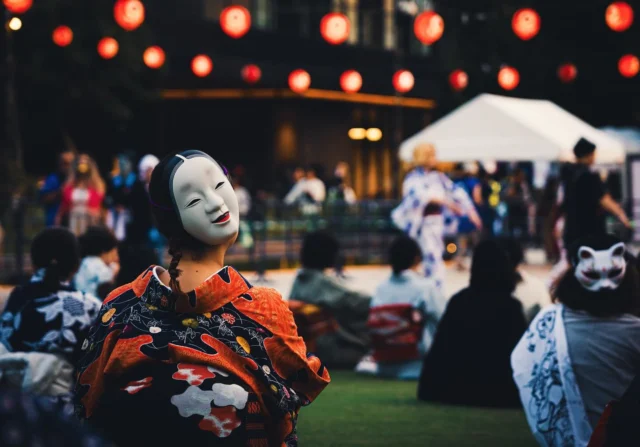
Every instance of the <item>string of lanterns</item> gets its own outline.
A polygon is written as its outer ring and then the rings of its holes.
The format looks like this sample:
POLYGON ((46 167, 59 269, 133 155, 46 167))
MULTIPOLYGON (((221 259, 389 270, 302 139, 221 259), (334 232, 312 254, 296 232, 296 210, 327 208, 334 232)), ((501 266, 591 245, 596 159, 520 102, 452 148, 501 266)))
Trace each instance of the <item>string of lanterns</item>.
MULTIPOLYGON (((223 32, 232 38, 239 39, 248 33, 251 27, 251 14, 244 6, 235 5, 224 8, 220 16, 220 25, 223 32)), ((145 22, 145 8, 140 0, 115 0, 113 12, 115 22, 126 31, 134 31, 145 22)), ((423 45, 432 45, 442 37, 445 27, 443 18, 433 11, 424 11, 416 16, 414 23, 414 34, 423 45)), ((351 30, 350 19, 342 13, 332 12, 325 15, 320 21, 320 31, 324 40, 331 45, 340 45, 348 40, 351 30)), ((531 40, 539 34, 541 27, 541 17, 533 8, 521 8, 513 14, 511 24, 514 35, 525 41, 531 40)), ((614 32, 624 32, 633 25, 634 12, 631 6, 623 1, 615 1, 608 6, 605 12, 605 22, 614 32)), ((498 71, 497 82, 506 91, 516 89, 520 82, 520 75, 516 67, 504 66, 498 71)), ((298 69, 291 72, 288 78, 289 89, 297 93, 305 93, 311 86, 311 75, 304 70, 298 69)), ((362 74, 354 70, 347 70, 339 77, 340 88, 347 93, 357 93, 363 86, 362 74)), ((392 80, 393 87, 399 93, 408 93, 415 86, 415 78, 409 70, 401 69, 394 73, 392 80)), ((640 70, 640 62, 637 56, 628 53, 618 60, 618 70, 624 78, 633 78, 640 70)), ((143 52, 143 61, 150 69, 159 69, 164 65, 166 58, 164 50, 158 46, 151 46, 143 52)), ((196 55, 190 63, 194 75, 202 78, 207 76, 213 71, 213 62, 208 55, 196 55)), ((119 51, 119 42, 108 35, 98 41, 97 52, 103 59, 115 58, 119 51)), ((55 44, 61 47, 69 46, 73 41, 73 31, 68 25, 60 25, 53 30, 52 39, 55 44)), ((449 74, 448 81, 453 91, 462 91, 468 86, 469 78, 466 72, 456 68, 449 74)), ((558 66, 557 75, 562 83, 571 83, 577 78, 578 70, 574 63, 568 62, 558 66)), ((5 6, 12 14, 24 14, 33 6, 33 0, 2 0, 5 6)), ((247 84, 254 85, 260 81, 262 73, 257 65, 250 64, 242 68, 241 77, 247 84)))

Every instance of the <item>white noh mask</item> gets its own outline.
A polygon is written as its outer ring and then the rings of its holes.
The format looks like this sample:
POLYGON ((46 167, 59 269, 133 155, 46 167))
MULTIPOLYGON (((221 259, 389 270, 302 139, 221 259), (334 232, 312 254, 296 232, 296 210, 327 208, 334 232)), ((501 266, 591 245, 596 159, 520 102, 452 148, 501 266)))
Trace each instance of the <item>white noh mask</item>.
POLYGON ((605 250, 595 250, 586 246, 582 246, 578 249, 577 258, 577 263, 575 267, 575 276, 579 283, 586 289, 590 291, 598 291, 604 289, 614 290, 618 288, 622 282, 626 271, 626 261, 624 257, 626 251, 624 243, 620 242, 605 250))
POLYGON ((232 186, 220 166, 209 158, 203 157, 185 158, 177 154, 176 156, 184 160, 174 173, 171 186, 174 200, 183 227, 186 232, 198 240, 209 245, 220 245, 235 237, 239 229, 239 208, 237 198, 232 186))

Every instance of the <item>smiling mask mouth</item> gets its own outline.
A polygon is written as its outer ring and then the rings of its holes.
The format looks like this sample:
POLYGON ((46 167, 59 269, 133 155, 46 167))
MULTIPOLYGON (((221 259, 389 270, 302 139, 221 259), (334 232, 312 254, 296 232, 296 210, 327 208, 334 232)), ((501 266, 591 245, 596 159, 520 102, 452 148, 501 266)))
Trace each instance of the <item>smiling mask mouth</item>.
POLYGON ((219 216, 219 217, 212 222, 212 223, 216 224, 220 224, 225 223, 230 220, 230 215, 229 211, 227 211, 219 216))

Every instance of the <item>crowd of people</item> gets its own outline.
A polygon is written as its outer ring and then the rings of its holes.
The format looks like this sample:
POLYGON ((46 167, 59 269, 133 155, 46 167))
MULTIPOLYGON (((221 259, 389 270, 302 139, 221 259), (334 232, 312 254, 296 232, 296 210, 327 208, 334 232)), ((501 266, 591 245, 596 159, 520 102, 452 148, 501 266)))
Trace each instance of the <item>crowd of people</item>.
MULTIPOLYGON (((543 446, 630 445, 611 441, 633 435, 632 419, 639 417, 637 379, 640 364, 640 263, 620 239, 607 233, 603 213, 609 212, 630 226, 625 214, 590 169, 596 147, 584 139, 576 144, 577 167, 561 186, 560 221, 564 220, 562 267, 556 267, 547 289, 521 269, 525 254, 517 238, 529 227, 528 184, 519 172, 504 190, 516 217, 510 236, 494 235, 491 196, 496 190, 473 175, 473 166, 455 182, 437 170, 436 147, 426 144, 415 147, 413 169, 405 176, 402 201, 390 216, 399 232, 388 248, 389 276, 381 279, 372 296, 353 290, 330 270, 340 262, 339 240, 327 230, 308 233, 302 243, 299 268, 287 300, 273 289, 255 286, 224 261, 228 250, 241 237, 252 200, 240 180, 231 177, 227 169, 202 151, 186 150, 162 159, 142 157, 137 174, 129 157, 121 157, 109 182, 103 182, 89 156, 62 153, 59 172, 46 179, 40 193, 50 227, 40 232, 31 245, 32 278, 12 291, 0 319, 0 392, 14 400, 15 390, 48 399, 50 418, 65 416, 59 430, 83 420, 82 436, 94 436, 120 446, 177 443, 185 440, 216 445, 297 445, 296 425, 300 409, 313 401, 330 382, 329 369, 348 369, 393 380, 417 380, 416 399, 450 405, 523 408, 534 437, 543 446), (468 235, 472 254, 469 285, 448 297, 443 259, 447 216, 454 216, 460 232, 468 235), (163 246, 168 249, 169 263, 162 263, 163 246)), ((347 164, 339 164, 329 194, 313 168, 301 173, 285 201, 309 212, 332 194, 345 202, 356 199, 349 185, 347 164)))

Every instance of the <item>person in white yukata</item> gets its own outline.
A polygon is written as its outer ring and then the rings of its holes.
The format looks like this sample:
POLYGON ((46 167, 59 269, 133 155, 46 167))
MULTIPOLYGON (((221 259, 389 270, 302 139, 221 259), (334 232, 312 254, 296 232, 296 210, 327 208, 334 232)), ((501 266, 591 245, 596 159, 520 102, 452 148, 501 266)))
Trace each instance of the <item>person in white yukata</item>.
POLYGON ((391 218, 395 225, 418 242, 422 250, 423 260, 423 269, 425 276, 434 280, 437 287, 443 290, 445 270, 443 256, 445 247, 444 240, 445 223, 443 211, 446 207, 457 215, 467 215, 471 221, 477 228, 481 230, 482 224, 471 199, 462 187, 457 187, 445 174, 436 170, 437 161, 435 146, 426 143, 417 145, 413 152, 414 169, 409 172, 403 181, 403 199, 400 205, 392 211, 391 218))

